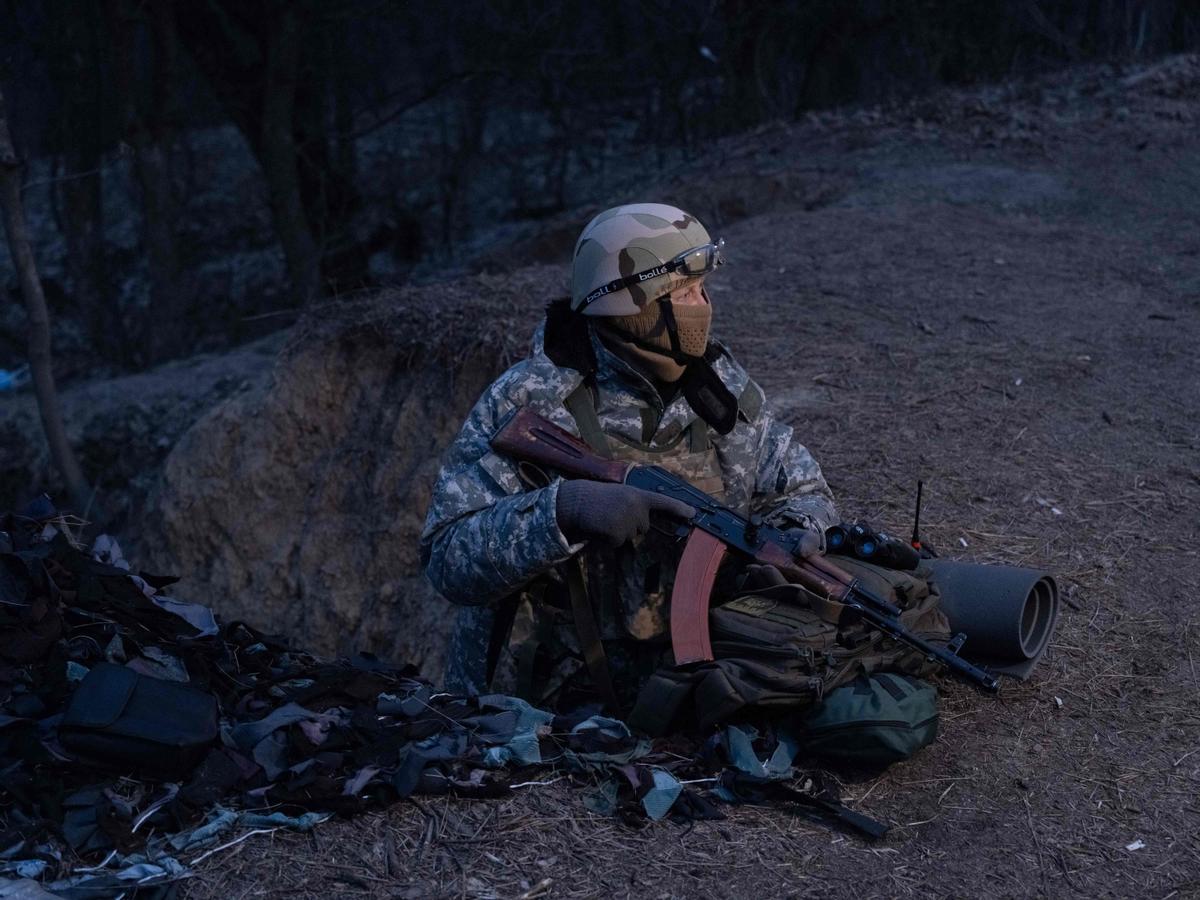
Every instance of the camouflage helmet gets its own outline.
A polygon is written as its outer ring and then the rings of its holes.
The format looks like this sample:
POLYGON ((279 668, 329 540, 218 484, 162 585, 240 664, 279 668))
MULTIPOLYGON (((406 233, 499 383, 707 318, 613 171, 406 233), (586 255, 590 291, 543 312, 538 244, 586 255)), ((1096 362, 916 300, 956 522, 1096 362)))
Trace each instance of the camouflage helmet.
POLYGON ((622 316, 639 314, 649 301, 664 296, 680 285, 721 263, 720 242, 713 244, 707 231, 695 217, 673 206, 653 203, 639 203, 619 206, 600 213, 587 224, 577 241, 573 256, 571 309, 592 316, 622 316))

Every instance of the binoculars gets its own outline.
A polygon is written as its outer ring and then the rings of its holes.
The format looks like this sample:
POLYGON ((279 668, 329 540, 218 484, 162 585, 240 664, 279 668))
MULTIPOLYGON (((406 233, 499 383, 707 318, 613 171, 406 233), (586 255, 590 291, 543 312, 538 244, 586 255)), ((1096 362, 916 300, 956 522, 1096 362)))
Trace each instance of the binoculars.
POLYGON ((875 530, 866 522, 836 524, 825 531, 827 553, 850 556, 885 567, 901 570, 915 570, 919 564, 922 555, 916 549, 900 539, 875 530))

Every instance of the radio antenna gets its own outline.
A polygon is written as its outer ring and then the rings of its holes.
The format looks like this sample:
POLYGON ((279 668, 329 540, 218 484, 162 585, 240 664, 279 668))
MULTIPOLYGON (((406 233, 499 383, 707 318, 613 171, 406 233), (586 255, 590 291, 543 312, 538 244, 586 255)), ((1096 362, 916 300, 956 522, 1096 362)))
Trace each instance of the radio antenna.
POLYGON ((922 551, 922 543, 919 534, 919 527, 923 490, 923 480, 918 480, 916 503, 913 531, 911 541, 911 546, 918 551, 922 551))

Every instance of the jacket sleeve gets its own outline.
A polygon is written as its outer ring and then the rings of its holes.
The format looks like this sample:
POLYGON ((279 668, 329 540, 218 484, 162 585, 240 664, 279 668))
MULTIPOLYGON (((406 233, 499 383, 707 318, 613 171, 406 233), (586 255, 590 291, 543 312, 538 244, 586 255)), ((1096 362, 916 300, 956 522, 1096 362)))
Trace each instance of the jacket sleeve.
POLYGON ((779 421, 764 402, 757 418, 758 440, 755 490, 751 502, 752 510, 763 514, 770 523, 780 527, 804 527, 823 535, 825 530, 839 520, 832 494, 822 474, 820 467, 807 448, 794 439, 793 429, 779 421))
POLYGON ((569 543, 558 526, 555 513, 559 479, 539 489, 525 490, 513 463, 491 451, 489 442, 498 422, 513 405, 497 384, 479 400, 448 452, 434 489, 419 549, 427 578, 438 592, 456 604, 488 606, 569 558, 584 545, 569 543))

